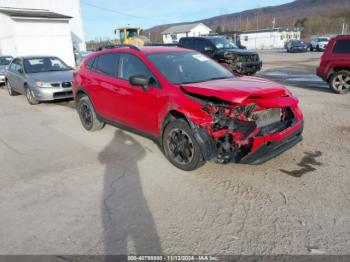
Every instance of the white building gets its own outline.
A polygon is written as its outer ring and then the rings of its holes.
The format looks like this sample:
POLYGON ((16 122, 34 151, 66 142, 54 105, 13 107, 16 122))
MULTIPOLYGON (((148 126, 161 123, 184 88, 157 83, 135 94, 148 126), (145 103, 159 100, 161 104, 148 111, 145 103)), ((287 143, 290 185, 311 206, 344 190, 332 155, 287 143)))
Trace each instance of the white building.
MULTIPOLYGON (((0 7, 4 8, 6 7, 13 8, 36 9, 45 9, 55 13, 57 13, 72 17, 69 22, 70 25, 72 38, 74 46, 78 51, 82 51, 86 50, 85 39, 83 28, 83 21, 82 17, 81 12, 80 0, 0 0, 0 7)), ((2 26, 1 25, 0 30, 2 30, 2 26)))
POLYGON ((0 22, 1 26, 0 31, 0 54, 4 55, 21 56, 30 56, 41 55, 56 56, 60 58, 69 65, 74 67, 75 63, 72 41, 70 22, 71 17, 45 10, 19 9, 0 8, 0 22))
POLYGON ((241 44, 249 49, 265 49, 284 48, 285 42, 291 39, 296 39, 300 40, 301 34, 300 29, 292 29, 292 30, 284 28, 277 28, 273 29, 253 30, 243 32, 240 34, 240 38, 241 44))
POLYGON ((202 23, 195 23, 191 24, 187 24, 183 25, 173 26, 167 29, 161 33, 163 37, 163 43, 166 44, 178 43, 179 40, 183 37, 194 37, 204 35, 208 35, 212 31, 209 27, 202 23))

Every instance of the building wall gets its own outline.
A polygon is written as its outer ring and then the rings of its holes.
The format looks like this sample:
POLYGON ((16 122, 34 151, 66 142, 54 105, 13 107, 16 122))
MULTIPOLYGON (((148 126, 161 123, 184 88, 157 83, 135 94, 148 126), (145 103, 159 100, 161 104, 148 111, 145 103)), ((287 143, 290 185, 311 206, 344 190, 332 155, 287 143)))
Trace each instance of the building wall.
POLYGON ((0 55, 23 56, 42 55, 55 56, 59 57, 66 63, 71 66, 75 66, 75 62, 72 43, 71 28, 68 20, 26 19, 12 19, 5 15, 0 14, 0 23, 2 27, 0 31, 0 55))
POLYGON ((13 22, 8 16, 1 14, 0 15, 0 26, 1 24, 0 31, 0 55, 11 55, 16 54, 16 47, 13 36, 13 22))
POLYGON ((299 31, 282 31, 280 32, 276 31, 274 32, 268 32, 248 33, 244 34, 244 33, 240 35, 240 40, 242 45, 247 47, 247 49, 265 49, 284 48, 284 43, 290 39, 300 39, 300 35, 301 36, 299 31))
MULTIPOLYGON (((51 11, 59 13, 73 17, 70 21, 71 32, 74 46, 75 46, 77 50, 86 50, 85 39, 83 28, 83 22, 81 13, 80 0, 0 0, 0 7, 24 8, 39 9, 47 9, 51 11)), ((0 32, 2 29, 0 27, 0 32)))
POLYGON ((209 28, 201 24, 193 28, 190 32, 186 33, 167 34, 164 34, 163 37, 163 43, 168 44, 176 43, 183 37, 197 37, 202 35, 206 35, 210 33, 212 31, 209 28))
POLYGON ((75 63, 72 44, 71 45, 72 40, 70 32, 70 26, 68 21, 33 20, 24 20, 14 20, 14 40, 16 48, 16 56, 41 55, 56 56, 62 59, 64 62, 73 67, 75 63))

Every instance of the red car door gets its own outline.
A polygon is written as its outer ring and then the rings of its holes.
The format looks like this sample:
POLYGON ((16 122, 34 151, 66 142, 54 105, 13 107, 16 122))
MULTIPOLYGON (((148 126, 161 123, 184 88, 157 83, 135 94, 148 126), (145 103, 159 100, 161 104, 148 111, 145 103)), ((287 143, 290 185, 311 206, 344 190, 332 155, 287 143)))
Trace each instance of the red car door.
POLYGON ((137 129, 143 132, 157 136, 158 134, 159 136, 158 119, 159 112, 163 109, 166 104, 167 98, 161 88, 158 87, 157 81, 150 69, 135 55, 127 53, 120 53, 118 76, 118 85, 115 89, 114 94, 115 99, 119 104, 114 111, 117 111, 118 117, 122 123, 129 127, 137 129), (130 77, 135 76, 141 76, 139 75, 145 76, 150 79, 154 79, 154 84, 151 84, 146 91, 142 87, 136 86, 132 86, 129 82, 130 77))
POLYGON ((120 122, 117 112, 119 111, 119 97, 115 95, 118 89, 119 81, 116 76, 117 76, 117 68, 119 57, 119 53, 107 53, 96 57, 94 63, 93 68, 91 72, 89 72, 89 78, 85 81, 87 81, 88 89, 93 103, 98 114, 105 118, 105 119, 120 122))

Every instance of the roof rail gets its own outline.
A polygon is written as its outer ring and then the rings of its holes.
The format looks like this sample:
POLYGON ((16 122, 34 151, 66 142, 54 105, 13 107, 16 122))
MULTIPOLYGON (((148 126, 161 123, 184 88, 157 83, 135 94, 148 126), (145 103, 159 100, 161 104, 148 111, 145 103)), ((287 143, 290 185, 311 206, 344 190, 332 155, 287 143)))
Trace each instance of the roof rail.
POLYGON ((128 48, 138 51, 142 51, 139 48, 133 45, 121 44, 114 44, 116 45, 112 44, 114 45, 108 45, 102 46, 97 49, 97 51, 101 51, 106 49, 123 48, 128 48))

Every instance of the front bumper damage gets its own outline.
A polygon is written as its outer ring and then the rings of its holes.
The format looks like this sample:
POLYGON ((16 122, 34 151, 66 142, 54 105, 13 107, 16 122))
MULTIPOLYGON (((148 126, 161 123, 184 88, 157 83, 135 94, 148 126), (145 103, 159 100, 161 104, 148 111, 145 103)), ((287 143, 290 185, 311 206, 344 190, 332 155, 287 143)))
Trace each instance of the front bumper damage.
POLYGON ((252 164, 254 165, 263 163, 277 156, 302 141, 303 123, 303 117, 301 112, 297 106, 297 101, 292 105, 287 104, 294 99, 288 97, 280 97, 275 106, 270 103, 255 101, 247 101, 242 105, 219 104, 210 103, 205 105, 203 109, 212 117, 210 122, 201 123, 201 125, 191 124, 195 136, 203 154, 205 160, 213 160, 218 163, 231 163, 252 164), (270 105, 270 107, 264 107, 258 104, 270 105))
POLYGON ((262 61, 258 61, 256 62, 241 62, 236 64, 232 64, 232 70, 237 72, 241 74, 254 74, 261 70, 262 66, 262 61))
POLYGON ((276 157, 277 156, 293 147, 302 141, 303 123, 300 128, 293 130, 290 135, 280 140, 274 140, 267 142, 263 143, 258 149, 241 159, 240 163, 245 164, 249 164, 254 165, 261 164, 267 161, 276 157))
POLYGON ((227 65, 231 71, 236 72, 240 74, 247 75, 253 75, 262 69, 263 64, 258 54, 242 55, 234 53, 228 52, 221 57, 221 58, 219 62, 223 63, 227 65))

